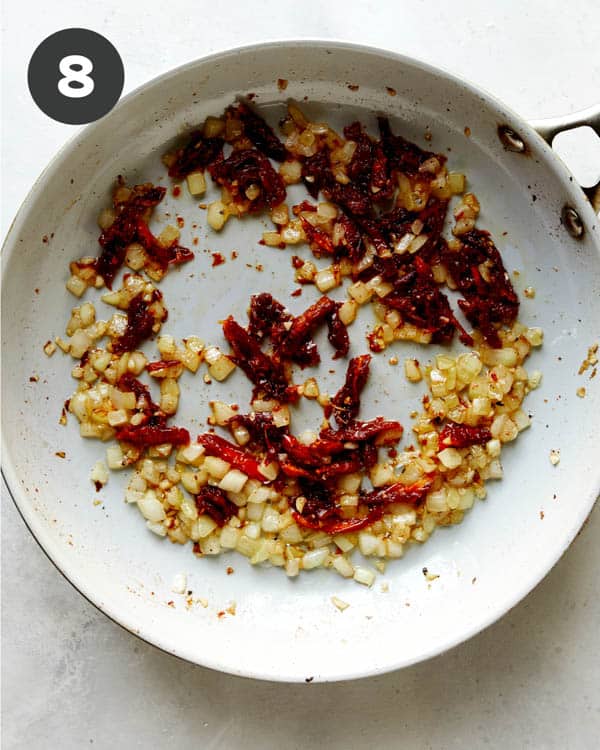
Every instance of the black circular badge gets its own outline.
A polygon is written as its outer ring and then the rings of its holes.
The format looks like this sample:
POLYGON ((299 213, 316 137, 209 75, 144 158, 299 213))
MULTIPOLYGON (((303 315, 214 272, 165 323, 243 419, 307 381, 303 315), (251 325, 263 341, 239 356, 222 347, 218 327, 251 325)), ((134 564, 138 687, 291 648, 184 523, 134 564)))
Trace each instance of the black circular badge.
POLYGON ((28 84, 31 95, 39 108, 52 119, 68 124, 85 124, 95 121, 111 110, 120 97, 124 83, 124 70, 121 58, 115 47, 101 34, 87 29, 73 28, 59 31, 46 38, 36 49, 30 61, 28 71, 28 84))

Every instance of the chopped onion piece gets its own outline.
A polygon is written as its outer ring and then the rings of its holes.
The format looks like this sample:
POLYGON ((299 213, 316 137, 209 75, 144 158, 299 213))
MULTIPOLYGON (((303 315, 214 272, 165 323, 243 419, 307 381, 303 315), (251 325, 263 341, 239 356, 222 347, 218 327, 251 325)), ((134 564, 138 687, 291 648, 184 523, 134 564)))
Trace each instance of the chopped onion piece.
POLYGON ((193 172, 187 175, 186 179, 188 190, 192 196, 202 196, 206 191, 206 180, 203 171, 196 171, 198 172, 193 172))
POLYGON ((185 573, 177 573, 173 578, 171 589, 173 593, 180 594, 185 594, 187 589, 187 577, 185 573))
POLYGON ((137 502, 138 507, 145 518, 152 523, 156 523, 164 520, 166 516, 162 505, 158 499, 154 490, 148 489, 137 502))
POLYGON ((346 609, 350 606, 349 603, 346 602, 342 600, 335 596, 331 596, 331 601, 337 609, 343 612, 346 609))
POLYGON ((237 493, 241 492, 248 478, 248 476, 242 472, 236 469, 230 469, 227 473, 221 480, 218 486, 225 491, 237 493))
POLYGON ((305 553, 302 558, 302 565, 305 570, 307 570, 323 566, 328 557, 329 552, 326 546, 318 549, 312 550, 305 553))
POLYGON ((354 571, 353 577, 355 581, 369 587, 374 583, 375 577, 375 573, 371 570, 365 567, 357 566, 354 571))

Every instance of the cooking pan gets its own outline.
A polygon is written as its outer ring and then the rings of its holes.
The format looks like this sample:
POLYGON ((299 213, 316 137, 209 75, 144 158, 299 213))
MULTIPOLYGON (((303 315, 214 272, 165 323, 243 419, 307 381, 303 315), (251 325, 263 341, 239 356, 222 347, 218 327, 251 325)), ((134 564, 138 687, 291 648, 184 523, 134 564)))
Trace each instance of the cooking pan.
MULTIPOLYGON (((78 133, 44 171, 22 206, 9 233, 2 255, 3 471, 14 500, 30 530, 55 565, 85 597, 132 633, 186 660, 235 674, 281 681, 340 680, 385 672, 423 660, 467 639, 503 615, 532 589, 564 553, 588 515, 600 489, 599 433, 600 381, 577 373, 589 347, 600 339, 600 235, 597 218, 583 191, 543 138, 576 123, 599 124, 598 110, 533 127, 487 93, 450 74, 393 53, 341 43, 302 41, 259 45, 213 55, 169 72, 131 93, 109 115, 78 133), (100 443, 80 440, 76 424, 59 425, 61 407, 74 388, 69 357, 43 355, 44 342, 63 333, 74 299, 64 290, 69 260, 97 252, 97 215, 108 202, 115 177, 122 173, 130 183, 167 180, 160 156, 187 129, 220 112, 238 96, 249 96, 273 124, 278 120, 288 97, 302 103, 313 120, 327 120, 335 129, 357 118, 372 127, 376 113, 390 116, 394 130, 422 145, 447 153, 451 170, 465 173, 483 208, 478 225, 492 231, 522 299, 521 320, 545 330, 545 344, 531 356, 527 368, 543 371, 543 383, 525 402, 533 425, 503 451, 504 479, 489 486, 488 499, 475 505, 460 525, 437 530, 426 544, 412 546, 402 559, 391 562, 369 589, 322 569, 289 581, 280 569, 253 567, 236 554, 197 560, 189 547, 174 546, 147 531, 136 508, 122 502, 125 477, 115 473, 99 495, 89 479, 90 468, 104 453, 100 443), (186 575, 190 597, 172 593, 172 580, 179 572, 186 575), (342 612, 331 604, 334 595, 351 605, 342 612), (551 450, 561 451, 558 466, 549 461, 551 450), (529 285, 535 289, 534 300, 521 294, 529 285)), ((199 237, 194 263, 168 275, 161 285, 170 313, 167 330, 178 338, 192 334, 224 345, 218 321, 231 313, 242 319, 251 293, 267 290, 288 300, 292 285, 291 253, 260 246, 261 222, 230 221, 219 236, 209 231, 196 200, 168 195, 157 216, 163 222, 176 213, 186 219, 181 242, 190 246, 192 233, 199 237), (222 252, 228 262, 213 269, 210 252, 222 252)), ((407 427, 423 393, 382 355, 374 359, 365 418, 381 414, 399 417, 407 427)), ((183 380, 179 422, 201 432, 211 398, 248 403, 249 386, 238 375, 208 388, 200 378, 183 380)), ((387 355, 431 357, 438 349, 398 343, 387 355)), ((332 392, 345 366, 327 363, 319 372, 332 392)), ((317 293, 310 291, 290 303, 294 312, 304 309, 317 293)), ((352 353, 366 351, 362 331, 352 329, 352 353)), ((100 318, 107 311, 94 295, 100 318)))

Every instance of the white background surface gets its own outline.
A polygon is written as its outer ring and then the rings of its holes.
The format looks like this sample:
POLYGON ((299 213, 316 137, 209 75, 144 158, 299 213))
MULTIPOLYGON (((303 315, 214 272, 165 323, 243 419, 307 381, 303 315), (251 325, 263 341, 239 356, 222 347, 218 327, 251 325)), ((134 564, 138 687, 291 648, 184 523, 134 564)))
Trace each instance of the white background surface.
MULTIPOLYGON (((2 492, 3 748, 23 748, 237 748, 399 748, 595 748, 600 731, 600 585, 600 513, 598 508, 562 561, 523 603, 492 627, 469 642, 429 662, 384 677, 332 685, 272 685, 217 674, 181 662, 154 649, 118 628, 81 598, 47 561, 21 522, 6 492, 2 492)), ((393 2, 387 10, 382 2, 248 2, 208 3, 198 0, 105 2, 13 3, 3 9, 2 164, 2 234, 38 173, 75 129, 49 120, 34 106, 26 86, 27 62, 38 43, 51 33, 64 27, 83 26, 102 32, 119 48, 126 69, 125 92, 174 66, 219 49, 266 39, 301 37, 337 38, 390 48, 448 68, 491 90, 526 117, 539 118, 582 108, 600 99, 600 59, 596 51, 600 32, 600 6, 590 0, 483 3, 473 0, 393 2)))

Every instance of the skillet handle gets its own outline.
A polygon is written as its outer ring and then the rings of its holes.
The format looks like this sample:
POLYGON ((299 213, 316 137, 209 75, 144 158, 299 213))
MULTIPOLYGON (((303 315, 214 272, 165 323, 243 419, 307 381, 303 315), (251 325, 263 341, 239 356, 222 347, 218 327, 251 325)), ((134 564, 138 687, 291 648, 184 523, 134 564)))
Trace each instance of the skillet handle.
POLYGON ((600 104, 567 115, 553 118, 547 118, 529 121, 533 128, 551 145, 555 136, 560 132, 583 126, 590 126, 600 137, 600 104))
MULTIPOLYGON (((556 134, 583 126, 590 126, 600 138, 600 103, 568 115, 558 117, 535 120, 530 122, 532 126, 551 147, 556 134)), ((597 178, 592 185, 581 185, 589 195, 596 213, 600 213, 600 170, 597 178)))

